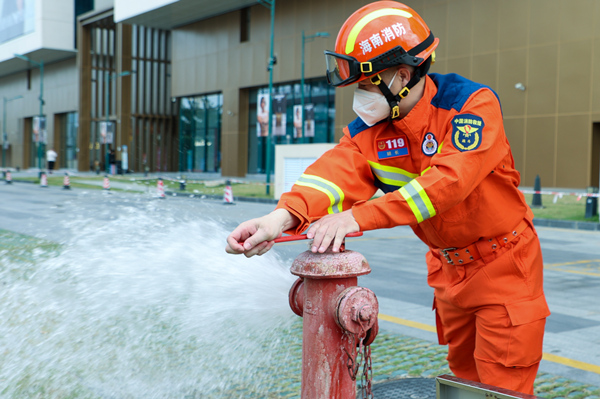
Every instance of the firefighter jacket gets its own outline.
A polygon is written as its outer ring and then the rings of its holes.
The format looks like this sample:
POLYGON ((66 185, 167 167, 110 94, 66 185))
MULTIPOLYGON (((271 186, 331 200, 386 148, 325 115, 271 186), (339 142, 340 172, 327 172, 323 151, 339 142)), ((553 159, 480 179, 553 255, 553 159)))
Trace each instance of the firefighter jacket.
POLYGON ((352 209, 354 218, 363 231, 409 224, 417 235, 432 249, 467 246, 485 237, 495 237, 510 231, 525 219, 532 221, 533 215, 518 188, 520 180, 504 130, 500 103, 497 96, 489 87, 475 83, 455 74, 431 74, 426 76, 423 96, 403 119, 381 121, 370 128, 359 117, 347 126, 339 143, 310 166, 306 170, 288 193, 283 194, 277 208, 285 208, 302 221, 292 233, 302 232, 313 222, 324 215, 352 209), (372 198, 379 188, 386 194, 372 198))

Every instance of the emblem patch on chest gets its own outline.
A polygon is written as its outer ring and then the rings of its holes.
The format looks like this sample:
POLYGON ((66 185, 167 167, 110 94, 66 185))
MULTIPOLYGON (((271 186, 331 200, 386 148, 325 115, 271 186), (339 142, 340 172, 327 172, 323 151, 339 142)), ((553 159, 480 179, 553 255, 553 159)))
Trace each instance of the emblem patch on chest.
POLYGON ((461 152, 469 151, 477 149, 481 145, 482 139, 482 132, 484 127, 484 123, 481 117, 470 114, 457 114, 452 121, 452 143, 461 152))
POLYGON ((422 152, 427 156, 431 156, 435 154, 437 152, 438 148, 438 143, 435 137, 432 133, 427 133, 424 138, 422 145, 422 152))
POLYGON ((399 136, 399 137, 377 140, 376 144, 376 148, 378 156, 378 160, 398 157, 405 156, 409 155, 408 143, 406 137, 407 136, 399 136))

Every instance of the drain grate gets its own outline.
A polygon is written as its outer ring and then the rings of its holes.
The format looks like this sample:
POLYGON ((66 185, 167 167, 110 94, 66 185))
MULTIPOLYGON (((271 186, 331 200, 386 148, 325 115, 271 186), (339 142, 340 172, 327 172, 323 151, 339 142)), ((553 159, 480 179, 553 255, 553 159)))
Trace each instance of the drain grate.
POLYGON ((373 395, 375 399, 436 399, 436 384, 434 378, 407 378, 374 385, 372 389, 373 395))

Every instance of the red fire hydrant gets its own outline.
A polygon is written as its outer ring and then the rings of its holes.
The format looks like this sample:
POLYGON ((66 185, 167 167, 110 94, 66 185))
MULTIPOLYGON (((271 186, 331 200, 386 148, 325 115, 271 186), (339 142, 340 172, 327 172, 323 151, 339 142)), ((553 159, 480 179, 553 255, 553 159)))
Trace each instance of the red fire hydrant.
MULTIPOLYGON (((291 267, 291 273, 300 277, 292 286, 289 295, 290 305, 293 311, 303 318, 302 375, 301 398, 306 399, 354 399, 356 395, 356 379, 359 366, 357 358, 361 357, 360 349, 365 348, 374 340, 378 330, 378 304, 375 294, 369 289, 357 286, 357 276, 369 274, 371 270, 364 256, 354 251, 346 251, 343 245, 339 253, 333 253, 330 248, 322 254, 305 251, 297 257, 291 267)), ((371 361, 363 355, 363 361, 371 361)))

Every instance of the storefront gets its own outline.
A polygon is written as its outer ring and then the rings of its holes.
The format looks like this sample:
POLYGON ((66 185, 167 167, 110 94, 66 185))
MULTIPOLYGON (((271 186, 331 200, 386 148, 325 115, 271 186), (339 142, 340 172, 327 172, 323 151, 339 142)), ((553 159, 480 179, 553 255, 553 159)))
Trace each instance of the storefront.
POLYGON ((214 94, 192 97, 185 97, 180 99, 179 125, 180 133, 180 148, 179 171, 212 172, 219 172, 221 168, 221 151, 220 144, 223 95, 218 93, 214 94))
MULTIPOLYGON (((328 85, 325 79, 314 79, 305 82, 304 105, 304 118, 302 118, 302 96, 300 82, 295 82, 273 86, 272 141, 271 152, 276 144, 334 143, 335 96, 335 88, 328 85)), ((274 152, 267 157, 269 90, 267 86, 249 90, 248 163, 248 174, 265 173, 267 159, 271 160, 271 172, 273 168, 274 152)))

